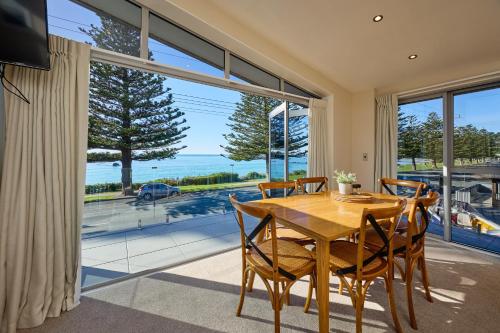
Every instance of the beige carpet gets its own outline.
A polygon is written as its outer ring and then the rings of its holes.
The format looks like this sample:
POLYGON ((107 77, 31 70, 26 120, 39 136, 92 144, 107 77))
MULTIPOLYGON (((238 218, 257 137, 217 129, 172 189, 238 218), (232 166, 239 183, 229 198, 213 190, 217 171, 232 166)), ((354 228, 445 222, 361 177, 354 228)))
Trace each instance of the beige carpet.
MULTIPOLYGON (((137 278, 85 294, 80 306, 58 318, 48 319, 44 325, 34 329, 19 331, 24 333, 60 332, 273 332, 273 314, 262 283, 257 284, 257 289, 247 295, 241 319, 234 315, 238 299, 240 275, 240 251, 230 252, 141 278, 137 278)), ((434 303, 429 303, 424 299, 419 278, 416 284, 417 291, 414 296, 419 332, 500 332, 500 258, 429 239, 427 249, 428 262, 434 303)), ((314 306, 307 315, 302 310, 307 282, 302 280, 293 288, 292 305, 283 307, 282 316, 282 332, 317 332, 317 312, 314 306)), ((382 281, 378 281, 370 287, 364 314, 364 332, 393 332, 392 322, 382 281)), ((331 278, 331 297, 330 320, 331 330, 335 332, 354 332, 354 311, 347 296, 336 294, 337 279, 331 278)), ((399 317, 405 332, 414 331, 409 327, 403 284, 397 279, 396 290, 399 317)))

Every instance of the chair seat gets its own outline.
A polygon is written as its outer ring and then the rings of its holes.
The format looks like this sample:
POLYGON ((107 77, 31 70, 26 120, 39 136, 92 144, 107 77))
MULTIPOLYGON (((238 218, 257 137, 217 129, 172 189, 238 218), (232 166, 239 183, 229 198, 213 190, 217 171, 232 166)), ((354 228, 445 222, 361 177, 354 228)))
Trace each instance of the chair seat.
MULTIPOLYGON (((384 242, 374 229, 366 230, 365 237, 365 246, 371 250, 371 251, 376 252, 380 250, 384 246, 384 242)), ((393 237, 394 253, 404 252, 406 244, 407 238, 401 234, 395 233, 393 237)))
MULTIPOLYGON (((280 268, 298 277, 308 274, 311 272, 315 264, 315 260, 312 252, 299 245, 294 242, 280 239, 277 239, 278 261, 280 268)), ((248 262, 258 271, 267 278, 272 278, 272 268, 257 252, 254 248, 251 248, 246 255, 248 262)), ((264 242, 257 244, 258 248, 270 259, 272 260, 272 245, 271 240, 265 240, 264 242)), ((288 279, 285 277, 280 275, 280 279, 288 279)))
POLYGON ((306 245, 310 244, 314 244, 316 242, 311 238, 306 236, 292 229, 281 226, 277 226, 276 231, 277 238, 284 240, 291 241, 303 246, 306 245))
MULTIPOLYGON (((357 264, 357 256, 358 244, 356 243, 345 241, 335 241, 330 243, 330 263, 331 269, 334 273, 339 269, 347 268, 357 264)), ((387 269, 387 262, 382 258, 378 257, 363 268, 363 278, 375 275, 379 275, 383 270, 387 269)), ((365 260, 374 254, 368 249, 364 249, 364 260, 365 260)), ((355 277, 356 272, 345 275, 355 277)))

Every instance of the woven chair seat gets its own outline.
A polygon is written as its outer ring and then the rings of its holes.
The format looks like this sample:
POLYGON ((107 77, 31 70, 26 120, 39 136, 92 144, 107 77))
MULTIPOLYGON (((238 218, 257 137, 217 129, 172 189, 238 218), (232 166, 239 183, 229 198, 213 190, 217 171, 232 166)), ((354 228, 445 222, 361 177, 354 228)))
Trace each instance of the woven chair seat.
MULTIPOLYGON (((365 238, 365 246, 371 250, 371 251, 376 252, 384 246, 384 243, 380 236, 377 234, 375 230, 371 229, 366 231, 365 238)), ((406 245, 407 239, 406 237, 400 234, 395 233, 393 237, 394 254, 399 253, 404 251, 406 245)))
MULTIPOLYGON (((294 275, 304 275, 302 273, 311 269, 315 264, 315 260, 312 252, 293 242, 280 239, 277 239, 278 264, 280 268, 294 275)), ((248 261, 260 272, 268 276, 272 276, 272 267, 252 248, 246 254, 248 261)), ((256 245, 266 256, 272 259, 272 245, 271 240, 267 240, 256 245)))
MULTIPOLYGON (((335 241, 330 243, 330 262, 331 270, 334 272, 339 269, 347 268, 357 264, 357 258, 358 244, 356 243, 345 241, 335 241)), ((363 276, 370 276, 378 273, 387 267, 387 263, 384 259, 377 257, 367 265, 363 267, 363 276)), ((365 248, 363 261, 370 257, 374 253, 365 248)), ((356 272, 347 274, 349 276, 355 276, 356 272)))

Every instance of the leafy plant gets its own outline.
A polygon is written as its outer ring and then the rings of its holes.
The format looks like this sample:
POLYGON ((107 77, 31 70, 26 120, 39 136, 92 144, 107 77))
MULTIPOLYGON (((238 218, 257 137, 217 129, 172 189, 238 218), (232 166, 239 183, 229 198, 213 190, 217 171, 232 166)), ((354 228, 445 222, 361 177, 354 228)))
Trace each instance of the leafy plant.
POLYGON ((352 173, 346 173, 345 171, 341 170, 339 171, 335 170, 334 172, 336 181, 339 183, 348 184, 352 184, 356 182, 357 180, 356 174, 352 173))

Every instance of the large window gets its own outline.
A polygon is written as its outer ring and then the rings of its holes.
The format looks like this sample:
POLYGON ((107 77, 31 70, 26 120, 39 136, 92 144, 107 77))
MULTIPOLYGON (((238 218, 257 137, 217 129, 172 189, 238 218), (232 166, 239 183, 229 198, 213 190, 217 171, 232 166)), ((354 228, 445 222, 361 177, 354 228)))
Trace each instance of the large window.
POLYGON ((431 188, 439 191, 441 195, 440 203, 431 209, 432 219, 430 230, 454 241, 495 252, 500 252, 500 119, 500 89, 497 84, 444 93, 441 97, 404 101, 400 102, 398 129, 398 178, 422 181, 431 184, 431 188), (447 170, 449 177, 443 177, 443 170, 447 170), (443 104, 449 105, 447 109, 443 109, 443 104))
POLYGON ((267 97, 179 79, 184 77, 199 82, 217 82, 217 77, 232 74, 231 79, 278 90, 282 84, 285 91, 307 97, 314 97, 307 92, 265 71, 234 55, 225 63, 229 52, 153 13, 143 15, 147 11, 126 0, 93 1, 48 0, 50 33, 90 44, 98 48, 136 57, 145 56, 159 64, 165 64, 213 76, 205 81, 206 76, 161 67, 162 73, 153 65, 142 71, 138 61, 133 69, 110 64, 110 57, 125 58, 120 55, 111 55, 97 50, 92 52, 90 71, 89 133, 84 213, 82 229, 82 284, 87 287, 129 274, 166 266, 237 247, 240 241, 239 228, 230 210, 228 194, 234 191, 242 201, 260 198, 257 183, 274 177, 273 170, 279 172, 281 179, 294 179, 305 174, 307 165, 307 108, 282 99, 267 97), (283 119, 272 122, 274 111, 284 104, 283 119), (148 37, 140 33, 143 26, 149 27, 148 37), (143 17, 149 22, 140 22, 143 17))
MULTIPOLYGON (((227 199, 230 192, 234 192, 243 201, 261 198, 256 184, 269 178, 269 134, 274 133, 269 122, 272 111, 285 103, 281 100, 248 94, 116 66, 93 62, 91 68, 89 124, 89 141, 82 245, 83 285, 89 286, 128 274, 170 265, 239 246, 239 230, 227 199)), ((295 145, 289 161, 291 173, 299 169, 305 172, 307 147, 307 126, 305 113, 295 114, 290 109, 290 117, 297 120, 291 127, 289 138, 295 145)), ((283 126, 277 134, 283 145, 283 126)))

